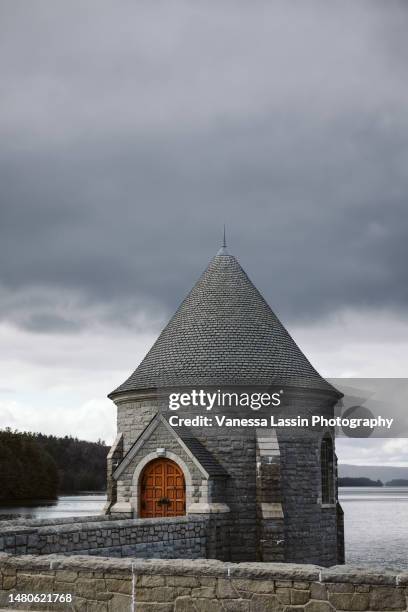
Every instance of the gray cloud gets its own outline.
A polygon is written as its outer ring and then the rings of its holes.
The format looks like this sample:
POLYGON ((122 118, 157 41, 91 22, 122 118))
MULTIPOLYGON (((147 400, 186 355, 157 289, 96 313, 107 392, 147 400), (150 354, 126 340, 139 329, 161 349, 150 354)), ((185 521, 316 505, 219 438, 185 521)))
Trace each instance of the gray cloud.
POLYGON ((288 321, 318 318, 345 307, 406 309, 407 303, 408 86, 406 76, 408 8, 401 2, 386 7, 379 2, 290 5, 286 3, 178 3, 87 2, 56 3, 45 0, 30 4, 14 0, 2 2, 0 44, 1 97, 0 130, 0 280, 4 299, 0 315, 19 326, 40 332, 57 329, 74 332, 92 323, 86 314, 134 325, 139 313, 153 310, 155 320, 175 308, 219 246, 222 225, 226 220, 231 248, 272 306, 288 321), (76 308, 61 308, 61 292, 75 295, 76 308), (27 301, 27 292, 46 293, 48 300, 27 301))

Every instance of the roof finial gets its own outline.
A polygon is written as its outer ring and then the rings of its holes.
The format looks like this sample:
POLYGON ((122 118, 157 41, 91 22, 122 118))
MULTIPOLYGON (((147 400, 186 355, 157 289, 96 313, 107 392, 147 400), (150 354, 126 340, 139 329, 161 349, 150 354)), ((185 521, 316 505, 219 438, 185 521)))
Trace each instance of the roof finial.
POLYGON ((217 256, 228 256, 229 254, 227 250, 226 237, 226 227, 224 223, 223 228, 223 241, 222 246, 217 253, 217 256))

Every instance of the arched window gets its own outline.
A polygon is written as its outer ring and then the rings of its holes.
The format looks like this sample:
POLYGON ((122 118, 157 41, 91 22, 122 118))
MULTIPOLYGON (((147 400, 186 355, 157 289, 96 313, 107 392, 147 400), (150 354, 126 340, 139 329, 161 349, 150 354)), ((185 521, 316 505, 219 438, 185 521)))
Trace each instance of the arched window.
POLYGON ((334 459, 333 444, 331 436, 325 436, 322 441, 321 446, 321 480, 322 502, 324 504, 334 503, 334 459))
POLYGON ((165 458, 158 458, 148 463, 145 467, 140 478, 140 517, 163 517, 180 516, 186 514, 186 491, 184 475, 180 467, 172 460, 165 458))

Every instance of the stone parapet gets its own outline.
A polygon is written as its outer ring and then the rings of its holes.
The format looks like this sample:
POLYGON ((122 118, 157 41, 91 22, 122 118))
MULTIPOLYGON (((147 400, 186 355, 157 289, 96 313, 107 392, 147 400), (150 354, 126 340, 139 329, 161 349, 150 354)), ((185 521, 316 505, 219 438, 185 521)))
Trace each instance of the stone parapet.
POLYGON ((65 609, 121 612, 131 610, 155 612, 224 611, 241 612, 299 612, 364 611, 379 612, 407 610, 408 572, 395 572, 348 566, 325 568, 312 565, 265 563, 228 563, 212 560, 153 560, 125 558, 119 559, 83 556, 19 556, 0 554, 0 606, 4 608, 40 610, 52 610, 65 609), (73 596, 69 606, 65 603, 42 604, 26 601, 10 604, 11 598, 18 594, 58 593, 73 596))
POLYGON ((14 530, 19 527, 34 527, 58 525, 64 525, 84 523, 100 522, 116 520, 122 520, 127 517, 120 516, 116 517, 114 515, 110 516, 101 514, 97 515, 93 515, 73 517, 37 519, 27 519, 23 518, 8 520, 4 520, 0 521, 0 532, 7 528, 11 528, 14 530))
POLYGON ((228 513, 211 513, 160 519, 154 518, 135 519, 106 516, 88 517, 88 520, 66 519, 49 521, 31 520, 4 521, 0 526, 0 551, 20 555, 28 554, 37 555, 56 553, 98 555, 113 557, 121 557, 125 556, 159 558, 208 558, 229 559, 230 522, 228 513))
POLYGON ((2 525, 0 529, 0 551, 20 555, 31 554, 38 555, 54 553, 102 555, 120 557, 124 556, 170 558, 176 557, 187 558, 206 557, 211 551, 207 550, 208 533, 210 522, 208 517, 197 515, 193 517, 180 517, 161 519, 120 519, 100 520, 100 517, 85 521, 74 521, 55 523, 47 522, 38 524, 28 521, 22 524, 17 524, 11 521, 2 525))

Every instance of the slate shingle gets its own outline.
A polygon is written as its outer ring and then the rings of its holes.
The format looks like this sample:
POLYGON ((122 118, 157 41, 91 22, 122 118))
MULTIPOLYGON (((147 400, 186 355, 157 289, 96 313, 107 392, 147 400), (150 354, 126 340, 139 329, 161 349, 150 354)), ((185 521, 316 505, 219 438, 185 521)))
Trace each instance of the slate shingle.
POLYGON ((208 449, 196 438, 188 428, 178 427, 177 429, 177 433, 184 443, 211 477, 228 477, 228 473, 226 471, 218 462, 208 449))
POLYGON ((337 393, 333 387, 318 374, 245 273, 235 257, 222 251, 211 260, 208 267, 178 309, 143 360, 130 377, 111 393, 110 398, 127 391, 194 385, 267 385, 284 382, 298 386, 329 390, 337 393))

